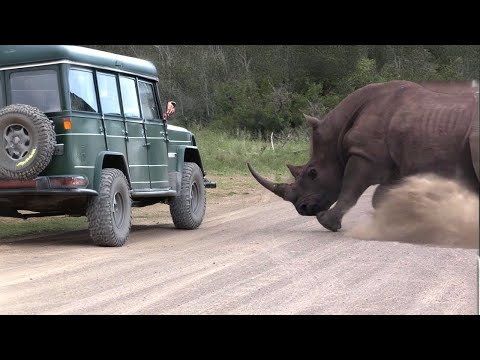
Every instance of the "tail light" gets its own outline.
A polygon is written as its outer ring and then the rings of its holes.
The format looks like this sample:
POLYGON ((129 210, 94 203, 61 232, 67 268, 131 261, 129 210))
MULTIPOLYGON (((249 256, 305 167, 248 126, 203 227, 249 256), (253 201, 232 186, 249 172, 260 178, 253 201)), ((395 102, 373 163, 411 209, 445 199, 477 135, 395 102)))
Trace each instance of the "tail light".
POLYGON ((34 180, 22 181, 16 180, 12 180, 0 181, 0 189, 64 189, 85 188, 89 185, 88 178, 81 176, 51 176, 49 177, 39 177, 34 180))

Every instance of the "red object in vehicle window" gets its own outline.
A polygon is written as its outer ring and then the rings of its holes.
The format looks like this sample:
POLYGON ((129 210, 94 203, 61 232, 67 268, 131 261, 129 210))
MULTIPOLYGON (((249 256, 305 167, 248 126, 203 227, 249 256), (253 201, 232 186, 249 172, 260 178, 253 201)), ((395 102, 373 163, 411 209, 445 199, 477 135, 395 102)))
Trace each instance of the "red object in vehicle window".
POLYGON ((164 115, 164 120, 168 120, 169 117, 174 114, 175 110, 176 104, 174 101, 170 101, 167 103, 166 110, 166 111, 164 115))

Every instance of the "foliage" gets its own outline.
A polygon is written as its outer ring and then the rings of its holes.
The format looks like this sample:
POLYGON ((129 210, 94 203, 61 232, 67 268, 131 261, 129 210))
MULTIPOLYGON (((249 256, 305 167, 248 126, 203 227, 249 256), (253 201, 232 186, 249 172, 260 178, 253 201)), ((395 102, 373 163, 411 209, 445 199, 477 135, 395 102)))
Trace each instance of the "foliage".
POLYGON ((177 113, 170 119, 175 124, 189 126, 195 125, 209 126, 233 134, 240 129, 267 139, 271 134, 297 128, 303 124, 302 112, 320 117, 333 108, 345 97, 353 91, 369 83, 400 79, 415 81, 430 80, 470 80, 479 78, 480 45, 270 45, 86 45, 99 49, 142 58, 152 61, 159 71, 161 97, 163 102, 173 99, 177 102, 177 113))

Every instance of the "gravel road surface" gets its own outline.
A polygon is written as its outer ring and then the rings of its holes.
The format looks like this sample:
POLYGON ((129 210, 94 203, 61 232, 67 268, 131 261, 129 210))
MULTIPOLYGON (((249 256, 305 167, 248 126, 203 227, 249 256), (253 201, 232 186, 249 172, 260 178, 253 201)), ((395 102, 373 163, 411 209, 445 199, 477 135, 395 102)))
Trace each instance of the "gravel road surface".
MULTIPOLYGON (((478 314, 478 291, 477 250, 415 244, 415 238, 409 243, 360 240, 346 237, 345 232, 332 233, 324 229, 314 217, 299 217, 292 205, 261 189, 242 195, 208 199, 207 214, 200 229, 193 231, 175 230, 166 205, 147 206, 143 211, 158 212, 158 219, 149 223, 134 222, 128 243, 122 248, 100 248, 92 245, 86 231, 80 231, 0 241, 0 314, 478 314)), ((372 210, 370 204, 372 187, 362 197, 357 205, 344 219, 343 228, 347 229, 367 218, 372 210)))

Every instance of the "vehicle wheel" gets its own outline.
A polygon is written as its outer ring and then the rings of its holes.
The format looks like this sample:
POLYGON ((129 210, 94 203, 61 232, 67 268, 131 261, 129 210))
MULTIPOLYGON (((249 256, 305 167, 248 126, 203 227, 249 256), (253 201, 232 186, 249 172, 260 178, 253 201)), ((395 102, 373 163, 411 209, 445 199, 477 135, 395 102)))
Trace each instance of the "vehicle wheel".
POLYGON ((29 105, 19 104, 12 104, 0 110, 0 134, 1 138, 0 159, 0 178, 12 180, 31 180, 37 177, 47 166, 50 162, 54 152, 56 143, 56 136, 53 123, 45 114, 38 109, 29 105))
POLYGON ((102 170, 100 183, 100 187, 98 196, 92 197, 89 201, 87 208, 87 216, 89 224, 90 235, 94 244, 99 246, 118 247, 123 246, 127 240, 130 232, 131 224, 131 197, 128 182, 122 171, 112 168, 107 168, 102 170))
POLYGON ((202 171, 196 163, 188 162, 184 163, 181 187, 179 194, 170 202, 170 211, 175 227, 181 229, 195 229, 202 223, 206 207, 206 198, 205 189, 202 171))

